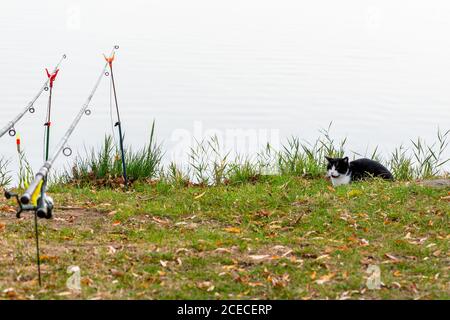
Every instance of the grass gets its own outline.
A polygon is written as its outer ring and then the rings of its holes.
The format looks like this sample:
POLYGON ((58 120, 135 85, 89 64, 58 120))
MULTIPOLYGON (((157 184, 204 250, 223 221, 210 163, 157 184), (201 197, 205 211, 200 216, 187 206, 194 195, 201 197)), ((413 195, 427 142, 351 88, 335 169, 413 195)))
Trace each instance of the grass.
MULTIPOLYGON (((202 186, 243 183, 253 183, 263 174, 289 175, 298 177, 315 178, 322 177, 326 169, 325 156, 336 157, 353 154, 353 158, 366 157, 379 161, 391 170, 396 180, 409 181, 417 179, 428 179, 446 175, 445 167, 450 161, 446 156, 450 139, 450 130, 445 131, 437 130, 437 141, 430 144, 420 138, 412 140, 410 147, 399 146, 386 158, 379 154, 377 147, 363 155, 357 152, 347 152, 347 138, 336 142, 331 135, 331 123, 326 129, 320 130, 320 136, 313 142, 303 141, 297 137, 290 137, 277 151, 269 144, 255 156, 238 154, 233 160, 230 156, 232 150, 222 150, 222 145, 216 136, 197 142, 190 148, 188 165, 180 165, 173 162, 164 167, 162 161, 164 154, 162 145, 156 142, 155 133, 155 122, 153 122, 148 144, 136 151, 128 147, 125 151, 128 177, 131 183, 138 181, 163 180, 167 183, 177 185, 197 184, 202 186)), ((83 156, 77 156, 71 168, 59 176, 51 176, 51 184, 72 184, 78 186, 87 186, 91 185, 111 187, 123 185, 122 170, 122 160, 116 143, 111 136, 106 136, 100 149, 93 148, 83 156)), ((25 158, 25 154, 20 152, 19 187, 22 188, 32 176, 32 172, 25 158)), ((0 186, 5 187, 11 183, 7 168, 8 162, 1 160, 0 165, 0 186)))
POLYGON ((8 169, 8 167, 10 163, 11 162, 2 157, 0 159, 0 188, 6 187, 7 186, 12 182, 12 178, 11 173, 8 169))
MULTIPOLYGON (((111 136, 106 136, 100 150, 92 149, 86 152, 86 157, 78 156, 75 160, 70 171, 66 171, 62 177, 57 177, 53 180, 59 183, 71 183, 80 186, 94 183, 106 186, 113 186, 120 183, 122 178, 122 159, 117 145, 111 136)), ((155 123, 153 122, 148 144, 138 151, 134 151, 129 147, 125 152, 125 160, 127 168, 127 175, 130 182, 155 178, 158 174, 163 153, 161 147, 155 140, 155 123)))
MULTIPOLYGON (((199 142, 190 150, 190 162, 184 166, 173 162, 164 168, 162 146, 156 142, 153 124, 148 144, 137 152, 127 147, 126 157, 131 186, 125 193, 121 186, 121 160, 112 138, 106 137, 101 150, 93 150, 76 159, 72 169, 54 180, 49 190, 56 203, 53 220, 41 220, 40 227, 44 287, 38 288, 36 276, 32 216, 25 213, 25 219, 15 219, 14 208, 4 201, 0 205, 0 298, 19 299, 58 299, 71 298, 94 299, 365 299, 450 299, 448 265, 449 239, 450 187, 433 188, 414 181, 444 176, 445 154, 450 133, 438 131, 437 143, 429 144, 421 139, 411 141, 411 146, 396 148, 386 160, 374 149, 365 155, 388 165, 396 178, 395 183, 375 179, 334 188, 324 179, 326 155, 338 157, 345 154, 347 140, 337 141, 331 138, 329 126, 312 144, 292 136, 278 152, 268 145, 254 157, 239 155, 231 159, 230 150, 223 150, 216 136, 199 142), (67 268, 74 265, 81 267, 81 293, 66 288, 67 268), (381 287, 375 291, 366 287, 368 268, 381 268, 381 287)), ((22 189, 30 177, 30 169, 22 153, 19 177, 22 189)), ((0 161, 0 177, 8 177, 7 164, 0 161)))
POLYGON ((333 189, 325 179, 309 179, 287 175, 263 175, 254 183, 221 184, 216 186, 176 185, 161 181, 150 184, 138 182, 127 192, 116 189, 68 186, 54 186, 51 193, 57 204, 54 221, 41 220, 40 226, 43 276, 43 288, 37 286, 34 256, 33 226, 30 214, 23 220, 16 220, 5 203, 0 213, 0 293, 5 298, 63 299, 67 298, 138 299, 245 299, 249 298, 294 299, 450 299, 448 275, 450 188, 435 189, 408 182, 365 181, 333 189), (68 276, 66 270, 71 264, 81 267, 81 293, 71 292, 64 286, 68 276), (380 266, 382 286, 379 290, 369 290, 366 286, 368 265, 380 266))

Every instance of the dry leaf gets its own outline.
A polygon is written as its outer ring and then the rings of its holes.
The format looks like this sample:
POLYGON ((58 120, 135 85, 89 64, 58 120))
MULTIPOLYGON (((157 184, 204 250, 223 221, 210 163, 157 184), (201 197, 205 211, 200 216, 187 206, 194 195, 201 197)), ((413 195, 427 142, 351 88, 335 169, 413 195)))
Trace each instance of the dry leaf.
POLYGON ((289 274, 285 273, 282 277, 273 276, 269 275, 267 278, 267 281, 271 283, 274 287, 286 287, 289 281, 290 281, 290 277, 289 274))
POLYGON ((317 280, 315 282, 320 285, 324 284, 325 283, 330 281, 335 275, 335 273, 330 273, 321 277, 317 280))
POLYGON ((189 252, 189 249, 185 248, 180 248, 176 250, 176 252, 177 254, 182 252, 187 253, 189 252))
POLYGON ((231 233, 241 233, 241 229, 236 227, 226 227, 228 228, 224 228, 224 231, 231 233))
POLYGON ((116 269, 110 269, 111 274, 118 277, 124 276, 124 272, 120 271, 116 269))
POLYGON ((438 251, 433 252, 433 256, 437 257, 440 256, 441 252, 441 250, 436 250, 438 251))
POLYGON ((248 282, 248 286, 252 287, 263 286, 264 286, 264 284, 260 282, 248 282))
POLYGON ((168 261, 161 260, 159 261, 162 266, 166 268, 168 264, 168 261))
POLYGON ((363 194, 364 193, 360 190, 355 190, 357 189, 353 190, 352 190, 347 193, 348 196, 351 197, 355 197, 363 194))
POLYGON ((268 259, 272 256, 269 255, 249 255, 249 258, 253 259, 251 260, 259 261, 263 260, 268 259))
POLYGON ((116 253, 116 249, 112 246, 108 246, 108 253, 112 255, 116 253))
POLYGON ((156 217, 152 217, 152 220, 158 223, 159 224, 166 225, 170 224, 170 221, 168 220, 160 219, 156 217))
POLYGON ((396 262, 400 261, 400 259, 393 255, 392 254, 386 253, 385 256, 390 259, 396 262))
POLYGON ((204 192, 194 197, 195 201, 196 200, 202 197, 206 194, 206 191, 204 191, 204 192))
POLYGON ((397 271, 394 271, 393 275, 396 277, 400 277, 402 275, 400 271, 399 270, 395 270, 397 271))
POLYGON ((226 248, 218 248, 214 250, 214 252, 223 253, 231 253, 231 250, 226 248))
POLYGON ((90 286, 94 283, 93 280, 88 277, 85 277, 81 279, 81 283, 84 285, 90 286))
POLYGON ((3 293, 9 298, 12 299, 17 297, 17 294, 14 288, 8 288, 4 290, 3 289, 3 293))
POLYGON ((197 287, 201 289, 206 289, 206 291, 211 292, 209 291, 213 291, 215 287, 214 286, 211 281, 204 281, 197 283, 197 287))
POLYGON ((364 247, 369 245, 369 241, 365 239, 360 239, 360 246, 363 246, 364 247))
POLYGON ((40 261, 42 262, 46 262, 55 261, 59 258, 57 256, 41 255, 40 257, 40 261))

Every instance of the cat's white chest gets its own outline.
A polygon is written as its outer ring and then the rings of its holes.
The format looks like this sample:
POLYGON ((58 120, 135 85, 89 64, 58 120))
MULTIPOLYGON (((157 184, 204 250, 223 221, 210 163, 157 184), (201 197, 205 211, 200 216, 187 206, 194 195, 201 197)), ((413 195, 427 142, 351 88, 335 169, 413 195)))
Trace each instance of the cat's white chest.
POLYGON ((333 185, 333 186, 337 186, 347 184, 349 184, 351 180, 351 175, 344 175, 342 174, 338 176, 340 177, 335 178, 331 176, 331 181, 333 185))

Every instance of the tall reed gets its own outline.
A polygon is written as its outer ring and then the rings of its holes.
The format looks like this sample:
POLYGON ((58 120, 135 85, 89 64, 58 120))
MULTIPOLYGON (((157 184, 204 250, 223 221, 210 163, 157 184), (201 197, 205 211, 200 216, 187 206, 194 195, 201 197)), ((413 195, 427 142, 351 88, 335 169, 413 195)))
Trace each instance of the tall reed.
MULTIPOLYGON (((86 184, 95 183, 98 179, 108 184, 108 181, 112 181, 118 179, 122 176, 122 160, 119 154, 119 150, 111 136, 105 136, 103 144, 99 151, 93 148, 89 151, 85 151, 86 155, 83 157, 77 155, 70 171, 66 170, 64 174, 66 182, 74 182, 78 184, 86 184)), ((155 133, 155 123, 153 122, 148 143, 142 149, 135 151, 130 148, 126 148, 125 153, 125 159, 127 166, 127 174, 130 181, 146 179, 151 179, 157 177, 161 169, 161 162, 163 154, 161 145, 156 142, 155 133)))
POLYGON ((10 166, 10 161, 6 159, 3 157, 1 157, 0 160, 0 188, 5 188, 9 186, 12 181, 12 178, 11 173, 8 168, 9 164, 10 166))
MULTIPOLYGON (((179 185, 199 184, 204 185, 217 185, 229 183, 241 183, 257 181, 261 177, 268 174, 298 176, 309 178, 323 177, 326 169, 326 163, 325 156, 337 157, 350 156, 350 158, 365 157, 377 160, 385 165, 390 169, 397 180, 427 179, 444 174, 444 167, 450 160, 446 155, 450 138, 450 130, 442 131, 438 130, 436 143, 428 144, 422 139, 411 140, 411 147, 406 147, 402 145, 394 149, 384 160, 376 146, 372 151, 366 150, 364 154, 347 150, 347 139, 337 140, 333 139, 330 133, 331 124, 325 129, 319 131, 319 137, 313 142, 303 141, 297 137, 288 138, 281 146, 280 150, 276 150, 268 143, 256 156, 246 155, 237 155, 234 159, 230 159, 230 151, 222 150, 221 142, 216 136, 198 141, 190 148, 188 163, 182 166, 172 162, 164 168, 161 164, 163 154, 161 145, 155 142, 155 125, 153 122, 149 143, 142 149, 137 151, 127 148, 126 155, 129 176, 131 181, 159 178, 170 184, 179 185)), ((83 183, 89 183, 97 180, 116 179, 121 176, 121 159, 111 137, 106 136, 101 150, 86 152, 85 158, 77 157, 71 171, 66 173, 67 181, 75 181, 83 183)))

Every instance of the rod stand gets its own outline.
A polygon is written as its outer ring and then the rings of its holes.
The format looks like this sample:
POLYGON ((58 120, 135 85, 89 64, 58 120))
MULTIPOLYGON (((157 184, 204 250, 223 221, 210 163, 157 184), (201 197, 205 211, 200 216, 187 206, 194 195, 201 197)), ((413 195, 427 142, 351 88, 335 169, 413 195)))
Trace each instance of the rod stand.
POLYGON ((50 219, 52 216, 52 211, 54 206, 52 198, 44 193, 44 197, 40 196, 37 201, 37 205, 27 204, 23 204, 20 200, 18 194, 10 191, 5 191, 4 195, 7 200, 13 198, 17 201, 18 206, 16 210, 16 218, 21 218, 22 212, 27 211, 32 211, 37 214, 39 218, 43 218, 50 219))
POLYGON ((5 191, 5 195, 6 199, 14 198, 18 204, 18 207, 16 213, 16 217, 20 219, 22 211, 33 211, 34 213, 35 238, 36 244, 36 260, 38 272, 38 278, 39 286, 43 285, 42 284, 41 277, 40 258, 39 239, 38 222, 37 218, 45 218, 49 219, 52 217, 53 203, 52 198, 46 195, 43 188, 41 191, 41 196, 37 200, 37 205, 29 204, 23 204, 20 200, 18 194, 9 191, 5 191))

